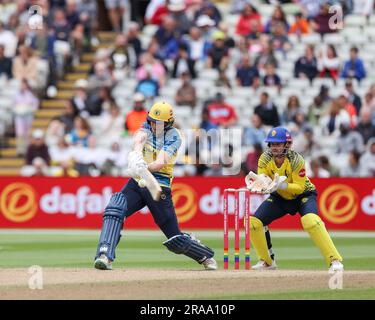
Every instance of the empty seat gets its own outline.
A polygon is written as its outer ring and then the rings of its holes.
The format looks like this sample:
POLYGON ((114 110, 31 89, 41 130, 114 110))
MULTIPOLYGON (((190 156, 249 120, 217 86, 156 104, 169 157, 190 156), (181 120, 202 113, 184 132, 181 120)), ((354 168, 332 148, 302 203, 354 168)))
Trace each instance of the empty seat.
POLYGON ((361 26, 366 25, 367 21, 365 16, 350 14, 352 15, 347 15, 344 20, 345 27, 347 26, 351 27, 354 26, 358 27, 361 26))
POLYGON ((311 34, 303 35, 301 38, 301 42, 304 44, 311 44, 315 45, 320 43, 321 41, 321 36, 319 34, 313 33, 311 34))
POLYGON ((330 33, 332 34, 326 34, 323 36, 323 40, 325 44, 339 45, 345 42, 343 41, 345 40, 342 34, 334 33, 330 33))

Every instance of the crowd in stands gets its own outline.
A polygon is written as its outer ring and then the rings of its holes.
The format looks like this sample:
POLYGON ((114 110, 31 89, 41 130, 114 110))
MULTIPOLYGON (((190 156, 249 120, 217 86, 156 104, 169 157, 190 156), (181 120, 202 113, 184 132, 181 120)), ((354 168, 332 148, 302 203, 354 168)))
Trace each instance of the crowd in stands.
MULTIPOLYGON (((111 10, 113 29, 118 33, 114 42, 108 49, 98 49, 88 79, 77 80, 73 99, 66 101, 65 112, 52 120, 46 132, 34 131, 27 149, 21 141, 20 150, 24 149, 27 165, 22 171, 25 175, 33 174, 62 176, 97 175, 105 174, 121 175, 126 165, 126 156, 131 147, 131 137, 147 116, 147 110, 155 100, 165 99, 173 104, 176 112, 176 125, 180 130, 193 129, 194 143, 198 145, 197 153, 193 158, 183 149, 177 159, 176 176, 191 175, 215 175, 230 174, 230 166, 240 158, 240 175, 256 169, 257 160, 266 147, 264 139, 267 132, 272 126, 284 125, 292 132, 293 148, 305 156, 308 174, 313 177, 350 176, 375 177, 375 72, 375 50, 373 60, 365 49, 368 43, 361 43, 343 35, 346 27, 345 22, 337 28, 332 28, 330 5, 341 5, 345 17, 357 16, 364 17, 366 26, 371 27, 370 21, 374 14, 374 1, 370 0, 295 0, 291 2, 299 8, 293 14, 284 12, 284 4, 291 1, 260 1, 232 0, 224 7, 211 0, 150 0, 142 25, 132 20, 123 29, 111 10), (215 140, 203 146, 198 142, 201 130, 242 128, 241 150, 230 144, 226 145, 228 158, 211 165, 196 161, 204 154, 215 149, 215 140), (262 8, 272 9, 267 15, 262 8)), ((15 23, 11 17, 0 26, 0 73, 20 80, 22 84, 18 99, 25 99, 17 105, 27 105, 31 111, 38 108, 38 95, 33 93, 40 82, 36 79, 35 62, 26 63, 31 59, 43 60, 58 75, 48 75, 44 88, 52 86, 65 67, 77 62, 93 37, 93 14, 87 6, 91 1, 71 0, 67 1, 50 1, 49 17, 45 17, 46 28, 29 36, 29 30, 17 35, 12 28, 15 23), (17 44, 1 41, 7 32, 13 35, 17 44), (50 40, 54 42, 59 49, 52 50, 50 40), (44 39, 42 33, 49 35, 44 39)), ((32 112, 28 112, 16 135, 26 136, 32 120, 32 112)), ((17 7, 18 15, 24 11, 17 7)))

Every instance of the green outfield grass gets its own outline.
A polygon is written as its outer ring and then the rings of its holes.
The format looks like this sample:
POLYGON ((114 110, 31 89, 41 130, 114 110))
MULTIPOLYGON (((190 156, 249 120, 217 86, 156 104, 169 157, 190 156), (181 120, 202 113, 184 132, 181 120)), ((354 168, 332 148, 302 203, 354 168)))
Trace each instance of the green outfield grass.
MULTIPOLYGON (((0 273, 2 268, 27 268, 34 264, 42 267, 75 268, 92 268, 95 253, 100 231, 56 230, 0 230, 0 273)), ((160 231, 131 231, 124 232, 116 254, 115 268, 127 268, 131 269, 142 268, 197 270, 197 263, 181 255, 172 254, 161 244, 165 239, 160 231)), ((307 235, 303 232, 271 232, 279 269, 328 270, 318 250, 307 235)), ((375 232, 337 232, 331 234, 335 244, 344 258, 345 270, 375 270, 375 232)), ((287 290, 265 294, 241 294, 234 291, 232 295, 228 293, 219 295, 197 296, 198 299, 360 299, 375 299, 375 288, 364 283, 362 288, 343 288, 346 290, 313 290, 297 291, 287 290)), ((216 259, 222 269, 223 247, 223 237, 221 231, 205 231, 197 230, 193 232, 206 244, 216 251, 216 259)), ((250 250, 252 263, 256 262, 254 250, 250 250)), ((243 251, 241 257, 241 268, 243 268, 243 251)), ((230 264, 233 269, 232 250, 230 264)))
MULTIPOLYGON (((27 267, 35 264, 45 267, 91 267, 99 236, 99 231, 21 230, 0 230, 0 267, 27 267)), ((117 251, 116 265, 129 268, 195 268, 196 263, 182 256, 170 253, 162 244, 165 239, 159 231, 131 231, 124 232, 117 251)), ((272 231, 272 238, 279 268, 288 269, 324 270, 326 267, 318 250, 307 235, 302 232, 282 232, 272 231)), ((362 233, 351 233, 339 232, 332 233, 334 242, 344 258, 346 270, 375 270, 375 233, 366 232, 362 233)), ((216 251, 216 258, 222 268, 223 240, 222 233, 218 231, 202 231, 198 230, 194 233, 206 244, 216 251)), ((255 254, 251 249, 251 260, 255 263, 255 254)))

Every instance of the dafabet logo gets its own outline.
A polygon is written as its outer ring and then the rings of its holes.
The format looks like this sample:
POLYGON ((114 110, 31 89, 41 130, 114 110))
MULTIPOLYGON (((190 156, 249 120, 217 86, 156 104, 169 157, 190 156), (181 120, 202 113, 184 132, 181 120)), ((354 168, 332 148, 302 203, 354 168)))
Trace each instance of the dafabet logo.
POLYGON ((194 189, 190 186, 186 184, 182 183, 174 183, 172 189, 172 197, 175 208, 176 213, 179 223, 183 223, 189 221, 194 217, 197 212, 198 206, 198 198, 196 193, 194 189))
POLYGON ((355 190, 348 186, 343 184, 334 184, 329 187, 323 191, 319 201, 320 208, 322 213, 326 220, 332 223, 339 224, 343 224, 353 220, 357 213, 359 208, 359 202, 358 195, 355 190))
POLYGON ((12 183, 5 187, 1 193, 0 202, 0 210, 4 217, 10 221, 18 223, 26 222, 34 217, 37 211, 38 205, 36 197, 36 190, 27 183, 17 183, 12 183))

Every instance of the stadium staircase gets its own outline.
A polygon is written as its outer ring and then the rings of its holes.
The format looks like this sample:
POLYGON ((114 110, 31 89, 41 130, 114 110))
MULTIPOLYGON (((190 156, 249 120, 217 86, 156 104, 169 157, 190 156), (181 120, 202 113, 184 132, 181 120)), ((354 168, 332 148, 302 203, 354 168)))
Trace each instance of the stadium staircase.
MULTIPOLYGON (((41 100, 40 107, 35 113, 32 128, 32 130, 39 128, 46 131, 49 123, 53 118, 62 114, 64 109, 64 101, 71 98, 73 96, 75 80, 80 79, 86 79, 94 59, 96 50, 103 48, 108 47, 112 44, 115 37, 115 33, 109 32, 99 32, 97 36, 99 40, 99 44, 91 49, 93 51, 82 54, 81 62, 73 68, 72 72, 65 74, 64 78, 58 81, 57 89, 57 93, 55 97, 51 99, 45 98, 41 100)), ((24 158, 17 156, 16 147, 16 138, 12 137, 7 137, 4 141, 0 151, 0 176, 10 176, 19 175, 20 169, 25 163, 24 158)))

